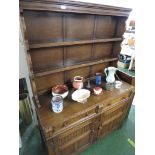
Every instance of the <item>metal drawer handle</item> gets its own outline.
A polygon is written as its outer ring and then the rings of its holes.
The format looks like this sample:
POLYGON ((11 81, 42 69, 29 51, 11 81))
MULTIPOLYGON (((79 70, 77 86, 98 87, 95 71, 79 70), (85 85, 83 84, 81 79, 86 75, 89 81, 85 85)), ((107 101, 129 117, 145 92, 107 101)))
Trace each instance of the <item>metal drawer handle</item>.
POLYGON ((98 105, 95 109, 95 113, 98 113, 102 111, 103 106, 102 105, 98 105))
POLYGON ((111 106, 111 103, 108 103, 108 106, 111 106))
POLYGON ((99 126, 99 130, 103 129, 102 128, 102 126, 99 126))
POLYGON ((90 113, 86 112, 85 116, 89 116, 89 114, 90 113))
POLYGON ((67 122, 64 122, 63 125, 65 128, 67 126, 67 122))

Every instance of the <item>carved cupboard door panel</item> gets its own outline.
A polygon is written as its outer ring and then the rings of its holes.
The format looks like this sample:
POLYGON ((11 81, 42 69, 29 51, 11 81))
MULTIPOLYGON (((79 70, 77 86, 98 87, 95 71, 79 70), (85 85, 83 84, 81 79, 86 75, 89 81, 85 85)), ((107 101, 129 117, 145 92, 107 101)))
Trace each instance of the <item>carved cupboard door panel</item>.
POLYGON ((87 121, 80 124, 75 127, 72 128, 68 130, 68 129, 63 133, 57 136, 57 141, 55 141, 57 145, 55 148, 56 152, 55 154, 65 155, 69 155, 77 152, 77 151, 79 152, 85 149, 90 143, 91 145, 92 137, 91 127, 92 119, 88 120, 87 121))
POLYGON ((101 122, 98 132, 98 137, 101 138, 105 136, 109 133, 116 129, 118 129, 121 125, 124 119, 124 114, 126 111, 127 106, 128 104, 129 98, 125 98, 127 99, 124 99, 115 103, 116 104, 109 104, 105 111, 101 115, 101 122))

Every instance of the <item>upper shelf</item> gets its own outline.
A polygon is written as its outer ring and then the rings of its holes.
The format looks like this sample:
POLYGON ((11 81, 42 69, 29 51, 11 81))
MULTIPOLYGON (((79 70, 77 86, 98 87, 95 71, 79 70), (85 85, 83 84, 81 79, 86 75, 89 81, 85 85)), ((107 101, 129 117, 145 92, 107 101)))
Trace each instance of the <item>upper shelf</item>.
POLYGON ((68 66, 61 68, 51 70, 51 69, 46 71, 42 71, 34 73, 35 78, 36 77, 39 77, 49 75, 55 73, 61 72, 74 69, 84 67, 95 65, 107 62, 115 61, 119 59, 115 57, 116 58, 108 58, 101 60, 90 62, 85 63, 81 64, 74 65, 72 66, 68 66))
POLYGON ((109 42, 118 41, 122 41, 122 38, 110 38, 106 39, 102 39, 88 40, 74 41, 59 42, 42 43, 30 44, 29 43, 29 48, 32 49, 41 48, 50 47, 65 46, 76 45, 85 44, 96 43, 109 42))

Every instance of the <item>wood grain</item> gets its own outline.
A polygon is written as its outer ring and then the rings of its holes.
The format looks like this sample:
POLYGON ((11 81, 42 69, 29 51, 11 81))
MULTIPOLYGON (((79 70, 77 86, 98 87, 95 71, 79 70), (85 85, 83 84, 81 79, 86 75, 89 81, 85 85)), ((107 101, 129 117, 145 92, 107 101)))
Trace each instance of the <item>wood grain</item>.
POLYGON ((43 71, 49 68, 58 68, 63 67, 63 48, 61 47, 51 47, 53 48, 48 48, 34 49, 30 51, 31 58, 32 60, 32 64, 34 72, 41 71, 41 70, 43 71))
POLYGON ((99 39, 87 40, 73 41, 75 40, 71 41, 64 42, 58 41, 60 42, 56 41, 58 42, 43 43, 33 44, 29 43, 31 44, 29 45, 31 49, 38 48, 48 47, 67 46, 77 45, 88 44, 97 43, 112 42, 122 41, 122 38, 108 38, 104 39, 99 39))

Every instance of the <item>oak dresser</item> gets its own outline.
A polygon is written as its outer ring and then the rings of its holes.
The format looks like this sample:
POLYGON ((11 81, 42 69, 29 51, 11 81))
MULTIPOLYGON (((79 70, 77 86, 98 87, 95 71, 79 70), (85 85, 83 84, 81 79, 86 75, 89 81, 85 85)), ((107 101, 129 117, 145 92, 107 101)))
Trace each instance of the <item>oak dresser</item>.
MULTIPOLYGON (((121 49, 122 36, 125 30, 125 23, 132 9, 119 7, 80 2, 64 0, 20 0, 20 15, 22 31, 24 36, 27 53, 27 57, 29 68, 29 72, 33 93, 40 132, 46 147, 49 155, 65 155, 78 154, 89 146, 94 142, 121 127, 125 119, 128 115, 134 95, 134 87, 124 81, 120 89, 113 89, 111 92, 104 89, 103 94, 104 95, 98 96, 91 95, 86 104, 75 103, 70 97, 72 90, 72 80, 74 76, 81 75, 86 79, 89 77, 92 81, 92 85, 96 72, 103 72, 104 68, 117 65, 118 55, 121 49), (66 84, 70 89, 70 94, 64 101, 64 108, 62 112, 57 114, 51 110, 51 87, 52 87, 58 84, 66 84)), ((105 76, 103 73, 102 82, 102 87, 105 88, 105 76)))

